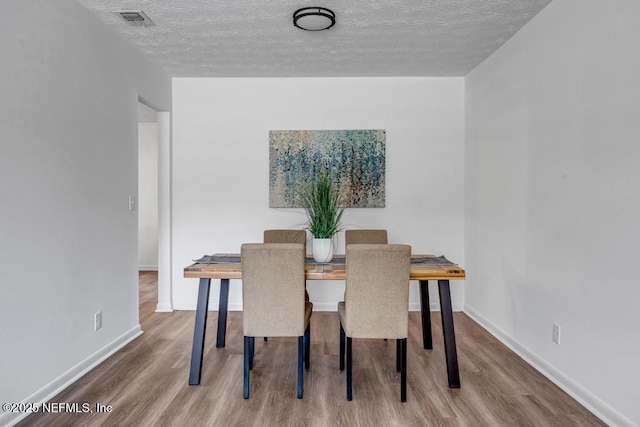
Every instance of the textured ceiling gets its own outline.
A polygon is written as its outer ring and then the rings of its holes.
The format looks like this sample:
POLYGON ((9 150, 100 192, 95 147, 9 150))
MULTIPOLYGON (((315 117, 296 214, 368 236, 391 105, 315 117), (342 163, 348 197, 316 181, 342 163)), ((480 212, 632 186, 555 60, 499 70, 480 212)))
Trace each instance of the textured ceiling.
POLYGON ((315 2, 280 0, 267 1, 259 0, 78 0, 111 28, 140 49, 154 62, 160 65, 173 77, 301 77, 370 76, 464 76, 498 48, 552 0, 323 0, 315 2), (307 32, 292 26, 292 14, 296 9, 307 6, 328 7, 336 13, 336 25, 328 31, 307 32), (152 27, 131 27, 113 12, 124 9, 141 9, 157 24, 152 27))

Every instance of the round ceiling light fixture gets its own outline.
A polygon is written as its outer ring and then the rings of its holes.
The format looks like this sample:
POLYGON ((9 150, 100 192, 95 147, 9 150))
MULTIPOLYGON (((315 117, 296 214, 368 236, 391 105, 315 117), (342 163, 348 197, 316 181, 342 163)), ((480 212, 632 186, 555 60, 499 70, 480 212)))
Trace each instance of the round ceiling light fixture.
POLYGON ((294 26, 307 31, 320 31, 328 29, 335 25, 335 13, 329 9, 321 7, 306 7, 298 10, 293 13, 293 22, 294 26))

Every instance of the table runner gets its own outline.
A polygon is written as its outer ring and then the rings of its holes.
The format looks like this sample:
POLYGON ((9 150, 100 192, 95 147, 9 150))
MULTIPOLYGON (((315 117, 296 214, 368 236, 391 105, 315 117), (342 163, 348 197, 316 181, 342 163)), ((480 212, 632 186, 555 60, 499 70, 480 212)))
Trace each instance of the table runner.
MULTIPOLYGON (((241 262, 240 255, 206 255, 193 261, 199 264, 237 264, 241 262)), ((457 265, 448 260, 444 255, 437 257, 411 257, 411 264, 438 265, 457 265)), ((305 257, 305 264, 315 264, 319 265, 324 264, 345 264, 345 257, 335 258, 330 263, 323 263, 315 261, 312 257, 305 257)))

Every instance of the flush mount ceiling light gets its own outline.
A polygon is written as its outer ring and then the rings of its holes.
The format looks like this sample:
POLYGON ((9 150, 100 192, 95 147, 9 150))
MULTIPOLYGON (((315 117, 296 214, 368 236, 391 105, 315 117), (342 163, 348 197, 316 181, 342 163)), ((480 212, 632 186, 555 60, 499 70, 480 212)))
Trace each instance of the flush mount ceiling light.
POLYGON ((128 24, 134 26, 154 26, 155 24, 143 11, 139 10, 123 10, 114 12, 117 14, 128 24))
POLYGON ((331 28, 335 23, 335 13, 329 9, 321 7, 306 7, 298 10, 293 13, 293 22, 294 26, 307 31, 322 31, 331 28))

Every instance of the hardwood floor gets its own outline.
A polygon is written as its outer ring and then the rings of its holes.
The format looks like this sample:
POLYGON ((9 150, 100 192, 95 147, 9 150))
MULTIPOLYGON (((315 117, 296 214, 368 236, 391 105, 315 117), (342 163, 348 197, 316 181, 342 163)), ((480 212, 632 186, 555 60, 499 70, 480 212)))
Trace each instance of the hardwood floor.
POLYGON ((19 426, 218 426, 339 426, 601 426, 606 425, 513 353, 463 313, 454 313, 461 378, 461 389, 448 389, 439 313, 432 313, 434 350, 422 350, 420 312, 410 312, 408 359, 407 403, 400 403, 400 380, 395 368, 395 340, 354 340, 353 401, 345 400, 345 373, 338 369, 339 335, 337 313, 315 312, 311 321, 311 368, 304 376, 304 400, 296 399, 296 339, 270 339, 267 343, 257 339, 254 366, 251 376, 251 394, 248 400, 242 399, 242 313, 229 312, 226 348, 215 349, 215 312, 210 312, 201 386, 187 386, 194 318, 194 312, 155 313, 157 278, 156 272, 141 272, 140 277, 140 320, 145 333, 54 398, 51 402, 88 403, 93 410, 96 403, 113 406, 111 413, 73 414, 34 414, 21 422, 19 426))

